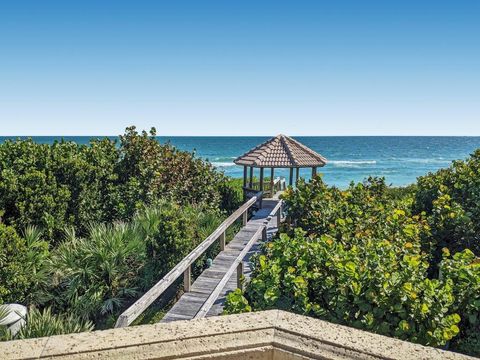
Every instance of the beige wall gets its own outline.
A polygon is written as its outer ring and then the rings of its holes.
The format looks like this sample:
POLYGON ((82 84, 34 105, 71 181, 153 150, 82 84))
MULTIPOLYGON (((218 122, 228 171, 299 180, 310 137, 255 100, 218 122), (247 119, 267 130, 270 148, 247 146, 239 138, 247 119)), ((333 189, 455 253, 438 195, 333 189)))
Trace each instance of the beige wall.
POLYGON ((0 359, 32 359, 36 358, 75 359, 247 359, 276 359, 289 360, 309 358, 324 359, 469 359, 466 356, 410 343, 290 313, 275 310, 268 311, 162 324, 147 325, 77 334, 54 336, 45 338, 22 340, 0 343, 0 359))

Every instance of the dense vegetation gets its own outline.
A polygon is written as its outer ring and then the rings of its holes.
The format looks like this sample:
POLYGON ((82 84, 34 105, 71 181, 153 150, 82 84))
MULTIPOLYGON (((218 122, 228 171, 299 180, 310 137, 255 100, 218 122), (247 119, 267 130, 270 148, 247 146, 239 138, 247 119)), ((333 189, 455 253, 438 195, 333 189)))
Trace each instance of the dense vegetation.
MULTIPOLYGON (((227 213, 239 205, 240 195, 229 179, 193 154, 180 151, 168 144, 160 144, 155 138, 155 131, 139 133, 132 126, 120 139, 119 143, 107 139, 93 140, 88 146, 62 141, 50 145, 36 143, 31 140, 8 141, 0 145, 0 303, 20 303, 29 306, 28 326, 18 334, 20 338, 110 327, 120 312, 167 272, 217 227, 227 213)), ((212 256, 213 249, 195 264, 201 268, 207 256, 212 256)))
POLYGON ((457 161, 449 168, 420 178, 415 186, 402 189, 388 188, 382 179, 370 178, 362 184, 353 184, 344 191, 326 185, 319 176, 308 183, 300 182, 297 189, 289 189, 284 196, 288 210, 288 221, 278 238, 266 245, 263 253, 256 258, 254 276, 244 293, 238 290, 229 296, 226 312, 237 312, 275 308, 285 309, 374 332, 428 345, 444 347, 480 356, 480 265, 478 240, 480 219, 480 150, 465 161, 457 161))

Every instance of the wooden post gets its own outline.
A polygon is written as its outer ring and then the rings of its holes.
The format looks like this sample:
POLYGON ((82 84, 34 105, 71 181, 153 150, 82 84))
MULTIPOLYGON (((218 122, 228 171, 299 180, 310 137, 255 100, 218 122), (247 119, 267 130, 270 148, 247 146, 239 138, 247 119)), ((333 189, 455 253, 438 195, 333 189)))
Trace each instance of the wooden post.
POLYGON ((186 292, 190 292, 191 290, 191 266, 188 266, 184 273, 184 291, 186 292))
POLYGON ((282 210, 282 206, 280 206, 278 210, 276 216, 277 214, 277 228, 281 227, 280 226, 281 220, 282 210))
POLYGON ((289 185, 292 186, 293 184, 293 168, 290 168, 289 185))
POLYGON ((237 287, 243 291, 243 284, 242 284, 244 268, 243 263, 243 261, 240 261, 237 267, 237 287))
POLYGON ((317 168, 316 167, 312 167, 312 178, 314 178, 316 176, 317 172, 317 168))
POLYGON ((246 226, 248 221, 248 210, 249 209, 245 210, 242 217, 243 219, 243 226, 246 226))
POLYGON ((253 167, 250 167, 249 183, 249 188, 252 189, 253 187, 253 167))
POLYGON ((299 179, 299 169, 297 166, 296 171, 296 183, 295 181, 296 185, 299 179))
POLYGON ((246 187, 247 185, 247 166, 244 166, 243 181, 243 187, 246 187))
POLYGON ((224 231, 220 236, 220 242, 219 240, 220 244, 220 250, 223 251, 225 250, 226 240, 226 234, 224 231))
POLYGON ((262 168, 264 167, 260 168, 260 185, 259 190, 262 191, 263 191, 264 175, 264 168, 262 168))
POLYGON ((271 170, 270 181, 271 193, 271 197, 273 198, 275 194, 274 185, 274 169, 272 166, 271 170))
POLYGON ((267 226, 264 226, 263 230, 262 231, 262 241, 265 241, 263 242, 267 241, 267 226))

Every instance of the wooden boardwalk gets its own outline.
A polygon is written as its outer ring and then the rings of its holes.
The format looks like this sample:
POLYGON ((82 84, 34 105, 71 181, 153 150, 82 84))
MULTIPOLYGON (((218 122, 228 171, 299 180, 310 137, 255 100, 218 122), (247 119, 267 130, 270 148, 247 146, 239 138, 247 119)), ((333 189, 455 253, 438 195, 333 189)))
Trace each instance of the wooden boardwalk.
MULTIPOLYGON (((181 297, 163 318, 160 322, 168 322, 180 320, 188 320, 194 318, 199 311, 247 244, 263 225, 268 216, 278 203, 278 199, 263 199, 263 206, 248 222, 225 247, 225 250, 220 252, 214 260, 212 264, 208 269, 204 270, 191 286, 190 291, 184 293, 181 297)), ((220 294, 206 316, 214 316, 222 313, 226 295, 237 288, 237 276, 236 270, 223 288, 220 294)), ((254 244, 244 258, 244 275, 248 282, 251 274, 251 269, 249 261, 250 257, 259 250, 262 242, 261 236, 254 244)), ((267 227, 267 240, 277 232, 277 218, 275 215, 270 221, 267 227)))

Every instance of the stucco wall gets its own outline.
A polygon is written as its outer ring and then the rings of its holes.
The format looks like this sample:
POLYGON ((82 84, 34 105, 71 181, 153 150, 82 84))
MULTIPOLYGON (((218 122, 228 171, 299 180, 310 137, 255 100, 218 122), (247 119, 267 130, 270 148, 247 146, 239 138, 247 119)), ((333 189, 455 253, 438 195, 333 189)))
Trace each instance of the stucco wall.
POLYGON ((418 345, 330 323, 320 320, 275 310, 268 311, 162 324, 148 325, 85 333, 0 343, 0 359, 31 359, 35 358, 76 359, 244 359, 276 359, 289 360, 306 358, 329 359, 450 359, 469 359, 467 356, 418 345))

